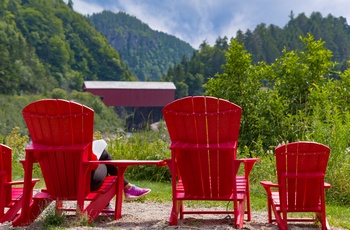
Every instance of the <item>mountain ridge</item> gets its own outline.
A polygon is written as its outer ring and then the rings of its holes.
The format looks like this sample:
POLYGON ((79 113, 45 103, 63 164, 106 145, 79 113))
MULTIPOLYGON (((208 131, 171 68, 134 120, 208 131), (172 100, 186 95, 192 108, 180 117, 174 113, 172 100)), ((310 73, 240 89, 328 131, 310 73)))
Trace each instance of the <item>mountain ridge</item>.
POLYGON ((135 17, 122 12, 115 13, 105 10, 100 13, 96 13, 86 16, 91 23, 101 34, 107 38, 112 47, 118 51, 130 69, 132 73, 136 75, 140 81, 151 80, 160 80, 162 75, 167 71, 169 67, 179 63, 184 55, 188 57, 192 56, 194 49, 190 44, 174 36, 159 31, 153 30, 146 24, 135 17))

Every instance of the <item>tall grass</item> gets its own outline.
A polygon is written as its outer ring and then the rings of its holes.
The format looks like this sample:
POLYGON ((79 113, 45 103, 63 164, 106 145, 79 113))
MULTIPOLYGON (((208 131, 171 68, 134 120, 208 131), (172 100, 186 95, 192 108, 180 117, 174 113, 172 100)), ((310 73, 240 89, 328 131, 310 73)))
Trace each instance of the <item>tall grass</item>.
POLYGON ((27 143, 28 143, 29 137, 25 135, 24 136, 20 134, 20 128, 18 127, 14 127, 11 132, 5 139, 5 144, 10 147, 12 148, 12 166, 13 164, 12 170, 13 176, 13 180, 18 180, 22 178, 23 178, 24 172, 22 165, 19 162, 19 160, 24 159, 24 149, 27 143))
MULTIPOLYGON (((158 131, 140 131, 129 134, 119 134, 110 140, 108 147, 109 152, 114 159, 150 160, 162 160, 170 158, 169 139, 164 123, 161 123, 159 127, 158 131)), ((132 178, 137 180, 164 181, 169 181, 171 177, 170 173, 167 167, 152 166, 148 165, 144 166, 128 167, 125 176, 127 178, 132 178)))
POLYGON ((330 147, 331 153, 326 174, 326 181, 332 185, 332 188, 327 191, 327 199, 342 204, 350 205, 350 185, 349 181, 350 171, 350 119, 350 115, 349 111, 341 113, 334 109, 320 109, 314 112, 311 132, 307 133, 305 139, 310 139, 324 144, 330 147), (324 111, 332 111, 326 113, 324 111))

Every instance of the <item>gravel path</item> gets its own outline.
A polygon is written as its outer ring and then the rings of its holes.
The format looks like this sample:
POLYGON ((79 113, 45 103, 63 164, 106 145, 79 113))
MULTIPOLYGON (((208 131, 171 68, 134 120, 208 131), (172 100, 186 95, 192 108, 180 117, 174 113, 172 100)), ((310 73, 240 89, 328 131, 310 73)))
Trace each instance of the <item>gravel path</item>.
MULTIPOLYGON (((95 229, 175 229, 234 229, 232 225, 232 219, 225 218, 225 215, 189 215, 185 216, 185 219, 179 221, 179 226, 170 226, 168 221, 171 208, 171 203, 154 203, 145 201, 147 202, 124 202, 123 207, 122 218, 116 221, 110 216, 99 216, 93 223, 93 227, 80 227, 75 221, 73 217, 67 216, 65 223, 62 227, 66 229, 76 230, 95 229)), ((263 229, 276 230, 279 228, 274 224, 267 224, 267 212, 252 212, 252 222, 244 222, 244 229, 263 229)), ((43 219, 41 216, 31 225, 27 227, 14 228, 19 230, 22 229, 31 230, 38 229, 42 229, 43 219)), ((300 225, 291 224, 289 229, 295 230, 304 229, 308 229, 312 230, 321 228, 310 224, 298 224, 300 225)), ((11 229, 11 223, 5 223, 0 225, 0 229, 11 229)), ((333 228, 332 229, 340 230, 343 228, 333 228)))

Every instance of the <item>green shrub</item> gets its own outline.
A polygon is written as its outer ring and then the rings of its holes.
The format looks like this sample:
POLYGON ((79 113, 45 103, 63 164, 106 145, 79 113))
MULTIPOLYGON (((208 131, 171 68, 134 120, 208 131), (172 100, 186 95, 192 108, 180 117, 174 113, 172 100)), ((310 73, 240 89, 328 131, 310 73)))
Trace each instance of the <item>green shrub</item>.
POLYGON ((12 150, 12 164, 13 176, 13 180, 18 180, 23 178, 24 172, 23 168, 19 161, 20 160, 24 159, 24 149, 26 144, 28 143, 29 137, 25 135, 23 136, 21 135, 19 131, 19 127, 15 127, 12 131, 5 139, 5 144, 11 148, 12 150))
POLYGON ((44 229, 49 229, 57 227, 63 224, 65 220, 65 215, 60 215, 57 213, 56 212, 55 206, 50 206, 45 213, 45 215, 43 221, 43 225, 44 229))
MULTIPOLYGON (((146 160, 161 160, 165 159, 170 158, 169 141, 168 134, 164 126, 160 125, 160 128, 158 132, 152 131, 139 131, 129 134, 117 134, 117 137, 111 140, 109 144, 108 149, 114 160, 115 159, 146 160)), ((167 167, 151 166, 147 165, 145 166, 139 166, 129 167, 126 172, 126 177, 135 179, 139 180, 162 181, 169 181, 171 177, 170 173, 167 167)))

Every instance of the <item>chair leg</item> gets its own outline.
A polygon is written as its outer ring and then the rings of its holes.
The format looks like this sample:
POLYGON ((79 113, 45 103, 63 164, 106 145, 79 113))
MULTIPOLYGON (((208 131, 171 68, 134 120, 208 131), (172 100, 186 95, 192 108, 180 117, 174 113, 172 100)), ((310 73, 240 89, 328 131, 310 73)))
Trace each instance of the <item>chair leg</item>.
POLYGON ((246 201, 247 213, 247 221, 251 221, 251 211, 250 196, 250 190, 249 181, 247 181, 246 193, 247 203, 246 201))
POLYGON ((325 224, 325 228, 324 229, 330 230, 331 229, 327 220, 328 219, 325 219, 324 224, 325 224))
MULTIPOLYGON (((270 209, 272 210, 275 217, 276 218, 272 221, 275 221, 279 227, 280 230, 286 230, 288 229, 287 224, 287 213, 285 213, 278 211, 276 206, 272 206, 272 204, 269 205, 270 209)), ((272 212, 271 214, 271 219, 272 217, 272 212)))
POLYGON ((17 202, 13 205, 13 206, 8 209, 6 213, 3 214, 0 218, 0 223, 7 222, 5 221, 10 221, 14 218, 15 218, 17 214, 21 207, 22 203, 19 201, 17 202))
POLYGON ((237 203, 238 205, 237 209, 236 207, 235 210, 235 226, 239 228, 242 228, 243 226, 244 219, 245 209, 246 204, 245 199, 243 200, 242 201, 237 203))
POLYGON ((177 203, 180 216, 180 219, 183 219, 184 217, 184 213, 183 215, 184 209, 184 203, 181 199, 181 201, 178 201, 177 203))
POLYGON ((169 222, 171 226, 175 226, 178 225, 178 213, 176 209, 177 209, 176 205, 173 205, 170 215, 169 222))
POLYGON ((330 229, 330 227, 328 221, 327 221, 325 213, 321 212, 317 212, 319 213, 316 213, 316 220, 319 220, 322 226, 322 230, 326 230, 330 229))
POLYGON ((250 194, 247 194, 247 203, 246 201, 247 205, 246 203, 247 209, 247 221, 249 221, 250 223, 251 219, 251 213, 250 198, 250 194))
POLYGON ((270 197, 267 198, 268 202, 268 205, 267 203, 268 209, 268 223, 270 223, 270 225, 273 221, 272 220, 272 209, 271 205, 272 201, 270 197))
POLYGON ((13 227, 23 226, 27 226, 34 222, 35 220, 44 210, 53 200, 52 199, 44 198, 34 198, 29 208, 29 211, 30 215, 28 220, 24 220, 21 216, 18 216, 18 218, 15 218, 12 223, 13 227))
POLYGON ((62 215, 62 213, 63 201, 58 199, 57 198, 55 207, 56 213, 56 214, 61 215, 62 215))
MULTIPOLYGON (((283 213, 279 213, 282 214, 282 221, 280 218, 279 224, 281 230, 287 230, 288 228, 288 221, 287 223, 288 217, 286 212, 281 212, 283 213)), ((280 215, 278 216, 280 217, 280 215)))

